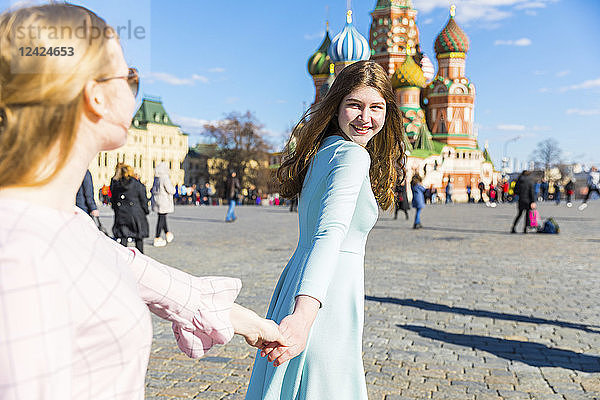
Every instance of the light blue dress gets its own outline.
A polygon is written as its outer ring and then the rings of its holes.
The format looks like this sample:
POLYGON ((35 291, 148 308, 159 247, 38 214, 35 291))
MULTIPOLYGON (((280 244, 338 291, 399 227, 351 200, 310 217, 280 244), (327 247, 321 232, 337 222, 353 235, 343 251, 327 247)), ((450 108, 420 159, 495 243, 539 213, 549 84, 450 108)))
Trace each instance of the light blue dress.
POLYGON ((362 336, 364 320, 364 253, 367 236, 378 218, 378 207, 371 187, 369 175, 370 159, 368 152, 359 145, 336 135, 325 138, 306 175, 299 200, 299 242, 297 248, 281 275, 272 297, 267 316, 278 323, 285 317, 293 312, 296 295, 309 295, 323 303, 312 327, 304 353, 276 368, 258 353, 255 361, 246 399, 290 400, 305 399, 367 400, 367 395, 362 356, 362 336))

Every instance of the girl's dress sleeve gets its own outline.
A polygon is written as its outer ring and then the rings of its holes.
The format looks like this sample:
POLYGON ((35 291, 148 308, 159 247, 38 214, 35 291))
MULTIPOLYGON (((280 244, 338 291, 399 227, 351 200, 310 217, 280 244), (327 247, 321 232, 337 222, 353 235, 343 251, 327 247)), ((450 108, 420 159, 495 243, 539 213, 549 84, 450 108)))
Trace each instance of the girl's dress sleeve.
POLYGON ((313 235, 311 248, 303 269, 296 295, 307 295, 316 299, 323 304, 328 287, 332 278, 339 255, 339 249, 348 231, 355 209, 359 193, 370 168, 370 157, 367 151, 359 145, 347 141, 337 149, 330 163, 330 170, 326 177, 325 188, 320 204, 319 217, 315 231, 313 235))
POLYGON ((152 312, 160 317, 172 322, 172 328, 179 348, 190 357, 195 358, 202 357, 214 344, 224 344, 232 339, 234 332, 229 316, 231 308, 241 288, 241 281, 235 278, 221 277, 196 277, 179 270, 164 265, 140 253, 136 250, 128 249, 118 246, 127 252, 128 262, 136 279, 140 296, 152 312))

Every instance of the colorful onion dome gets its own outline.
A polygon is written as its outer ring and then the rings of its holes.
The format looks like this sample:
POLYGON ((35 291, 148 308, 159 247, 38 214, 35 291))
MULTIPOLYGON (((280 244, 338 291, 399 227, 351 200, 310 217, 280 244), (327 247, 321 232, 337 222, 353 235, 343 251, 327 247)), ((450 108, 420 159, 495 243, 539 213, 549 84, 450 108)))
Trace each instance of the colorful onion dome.
MULTIPOLYGON (((406 87, 418 87, 422 88, 426 86, 426 78, 421 68, 414 60, 412 56, 407 54, 406 59, 395 72, 392 77, 392 85, 394 89, 406 87)), ((411 51, 407 51, 408 54, 411 51)))
POLYGON ((467 36, 454 20, 455 10, 455 6, 452 6, 450 18, 447 24, 437 37, 435 43, 435 50, 436 54, 459 52, 466 53, 469 49, 469 40, 467 36))
POLYGON ((352 23, 352 11, 348 9, 347 16, 347 21, 342 31, 335 36, 328 50, 328 54, 332 62, 348 62, 364 60, 368 60, 370 57, 370 49, 367 41, 357 30, 352 23))
POLYGON ((427 55, 424 54, 421 60, 421 65, 420 65, 427 82, 431 82, 435 76, 435 69, 433 64, 427 55))
POLYGON ((327 51, 331 43, 328 28, 327 29, 326 34, 318 50, 309 58, 307 67, 309 72, 311 76, 318 75, 325 75, 329 73, 329 69, 330 59, 328 55, 327 56, 327 51))

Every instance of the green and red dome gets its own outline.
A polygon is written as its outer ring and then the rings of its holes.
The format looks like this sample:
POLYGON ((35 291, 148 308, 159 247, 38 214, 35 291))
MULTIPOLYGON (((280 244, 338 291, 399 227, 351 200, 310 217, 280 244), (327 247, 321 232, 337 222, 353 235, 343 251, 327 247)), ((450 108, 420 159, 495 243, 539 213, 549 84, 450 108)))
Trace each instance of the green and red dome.
POLYGON ((462 29, 457 24, 453 16, 451 16, 447 24, 437 37, 434 45, 436 54, 458 52, 467 53, 469 49, 469 39, 462 29))
POLYGON ((329 74, 329 65, 331 61, 327 53, 329 47, 331 43, 331 41, 328 30, 318 50, 309 58, 307 67, 309 72, 311 76, 320 75, 325 75, 329 74))

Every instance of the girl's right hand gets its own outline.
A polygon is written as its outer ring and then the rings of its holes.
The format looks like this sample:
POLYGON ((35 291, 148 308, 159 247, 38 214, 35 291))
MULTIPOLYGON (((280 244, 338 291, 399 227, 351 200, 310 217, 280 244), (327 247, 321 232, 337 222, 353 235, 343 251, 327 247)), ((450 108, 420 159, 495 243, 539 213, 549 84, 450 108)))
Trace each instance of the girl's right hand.
POLYGON ((300 354, 305 349, 311 325, 301 314, 291 314, 284 318, 281 322, 279 329, 286 344, 285 346, 268 347, 261 352, 263 356, 267 355, 269 360, 276 367, 286 362, 300 354))
POLYGON ((312 297, 305 295, 300 295, 296 297, 296 302, 294 312, 283 319, 279 325, 279 329, 286 344, 283 346, 267 346, 261 353, 262 356, 267 355, 269 360, 276 367, 286 362, 300 354, 305 349, 311 328, 321 304, 319 301, 312 297))

